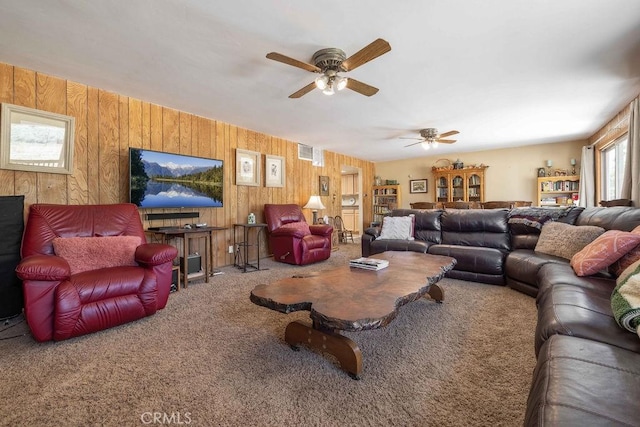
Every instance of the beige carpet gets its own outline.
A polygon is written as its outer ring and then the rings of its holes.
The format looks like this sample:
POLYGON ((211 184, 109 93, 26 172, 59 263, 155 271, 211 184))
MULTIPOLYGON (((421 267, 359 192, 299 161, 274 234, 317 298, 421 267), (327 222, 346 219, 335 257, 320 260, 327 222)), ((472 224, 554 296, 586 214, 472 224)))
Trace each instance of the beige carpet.
MULTIPOLYGON (((248 294, 255 285, 302 271, 317 271, 359 255, 359 245, 341 245, 328 262, 300 268, 262 260, 268 270, 243 274, 228 266, 209 283, 194 283, 186 290, 172 294, 166 309, 147 319, 98 333, 57 343, 36 344, 29 335, 0 341, 2 398, 0 426, 82 426, 93 425, 118 426, 150 425, 154 412, 164 424, 219 426, 521 426, 534 362, 533 341, 536 318, 534 299, 507 288, 447 279, 440 282, 445 291, 445 304, 422 300, 403 306, 398 317, 384 329, 347 334, 360 345, 364 360, 363 378, 357 382, 335 367, 329 359, 305 349, 295 353, 283 341, 284 328, 290 320, 309 318, 306 312, 284 315, 250 303, 248 294)), ((17 334, 27 329, 23 323, 1 333, 0 337, 17 334)))

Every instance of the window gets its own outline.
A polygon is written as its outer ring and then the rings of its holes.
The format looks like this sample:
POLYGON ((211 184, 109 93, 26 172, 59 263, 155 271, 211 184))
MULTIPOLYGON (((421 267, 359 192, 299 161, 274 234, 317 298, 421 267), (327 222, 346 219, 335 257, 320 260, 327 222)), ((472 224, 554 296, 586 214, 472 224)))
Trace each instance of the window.
POLYGON ((622 137, 617 139, 610 145, 601 151, 602 178, 601 187, 602 200, 612 200, 621 198, 621 191, 627 147, 627 134, 622 137))

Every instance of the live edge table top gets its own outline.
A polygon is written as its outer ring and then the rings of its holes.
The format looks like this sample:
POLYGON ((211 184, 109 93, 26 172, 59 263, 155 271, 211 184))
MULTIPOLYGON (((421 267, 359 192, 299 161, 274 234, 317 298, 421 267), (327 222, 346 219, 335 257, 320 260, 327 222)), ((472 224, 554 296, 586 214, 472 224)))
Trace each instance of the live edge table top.
POLYGON ((389 260, 389 267, 375 271, 344 266, 308 275, 283 279, 267 285, 259 285, 254 288, 250 296, 252 303, 285 313, 307 309, 316 329, 358 331, 377 328, 385 326, 394 319, 400 306, 419 299, 429 293, 432 286, 454 267, 456 260, 450 257, 412 252, 387 252, 374 255, 373 258, 389 260))

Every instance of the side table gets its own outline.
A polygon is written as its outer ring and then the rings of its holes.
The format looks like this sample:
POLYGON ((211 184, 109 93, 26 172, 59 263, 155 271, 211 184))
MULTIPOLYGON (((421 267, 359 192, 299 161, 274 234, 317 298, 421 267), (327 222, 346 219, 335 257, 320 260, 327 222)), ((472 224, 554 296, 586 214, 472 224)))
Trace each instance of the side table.
POLYGON ((234 224, 234 243, 235 253, 234 266, 240 269, 245 273, 247 272, 249 268, 254 269, 248 271, 256 271, 260 270, 260 233, 267 227, 267 223, 258 223, 256 224, 234 224), (248 258, 250 246, 255 246, 257 249, 257 259, 255 264, 250 263, 248 258), (242 229, 242 241, 237 241, 236 232, 238 228, 242 229), (255 243, 250 243, 250 230, 254 229, 257 231, 254 233, 255 239, 255 243))
POLYGON ((181 268, 183 276, 184 289, 188 287, 189 280, 197 279, 203 277, 207 283, 212 274, 214 265, 213 260, 213 232, 227 229, 224 227, 220 227, 206 226, 208 227, 184 228, 170 228, 155 230, 147 230, 147 231, 161 236, 162 243, 167 243, 174 238, 178 238, 182 239, 182 263, 181 268), (204 257, 201 258, 202 264, 202 271, 189 274, 188 269, 188 259, 190 250, 191 242, 197 239, 204 239, 204 257))

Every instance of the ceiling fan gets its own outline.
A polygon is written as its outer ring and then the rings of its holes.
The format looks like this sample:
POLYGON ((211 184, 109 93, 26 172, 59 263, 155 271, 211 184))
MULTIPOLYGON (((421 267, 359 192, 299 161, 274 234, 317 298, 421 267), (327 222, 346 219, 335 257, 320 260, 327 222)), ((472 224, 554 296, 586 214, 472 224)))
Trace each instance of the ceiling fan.
POLYGON ((456 142, 456 140, 447 139, 443 139, 457 134, 460 132, 453 130, 439 134, 437 128, 427 128, 419 131, 421 138, 409 137, 401 137, 401 139, 417 139, 420 141, 410 144, 409 144, 404 147, 409 147, 414 145, 421 144, 424 149, 427 150, 433 146, 433 149, 437 147, 439 143, 451 144, 456 142))
POLYGON ((308 71, 321 74, 311 83, 290 95, 289 98, 299 98, 316 88, 321 89, 325 95, 332 95, 337 90, 347 88, 366 96, 371 96, 377 93, 379 89, 351 78, 340 76, 338 72, 348 72, 390 51, 391 47, 387 41, 379 38, 347 58, 345 52, 337 48, 330 48, 322 49, 314 53, 311 64, 297 60, 276 52, 267 53, 267 58, 308 71))

